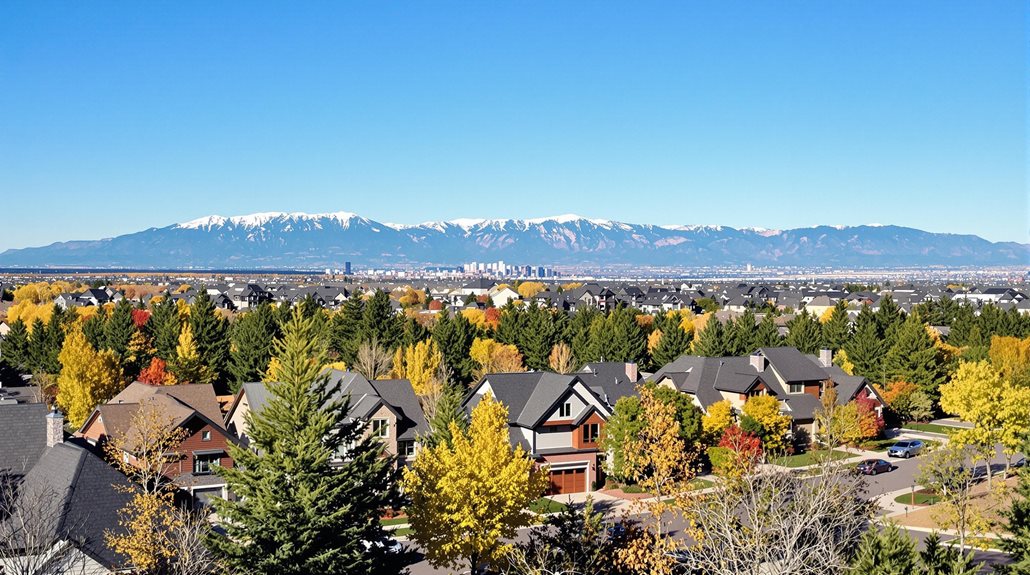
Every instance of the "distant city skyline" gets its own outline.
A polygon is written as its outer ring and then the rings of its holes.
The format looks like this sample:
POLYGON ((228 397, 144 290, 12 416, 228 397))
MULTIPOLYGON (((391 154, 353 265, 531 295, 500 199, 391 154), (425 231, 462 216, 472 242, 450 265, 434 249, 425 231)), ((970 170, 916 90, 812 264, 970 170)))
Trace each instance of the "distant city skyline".
POLYGON ((894 224, 935 232, 974 234, 992 241, 1030 242, 1030 203, 1027 182, 1027 4, 1020 2, 905 4, 883 1, 856 3, 517 3, 313 3, 290 7, 272 3, 78 4, 47 2, 9 3, 0 10, 0 250, 108 237, 218 214, 231 216, 262 212, 351 212, 382 222, 407 224, 464 218, 529 219, 569 213, 619 222, 789 229, 818 225, 894 224))

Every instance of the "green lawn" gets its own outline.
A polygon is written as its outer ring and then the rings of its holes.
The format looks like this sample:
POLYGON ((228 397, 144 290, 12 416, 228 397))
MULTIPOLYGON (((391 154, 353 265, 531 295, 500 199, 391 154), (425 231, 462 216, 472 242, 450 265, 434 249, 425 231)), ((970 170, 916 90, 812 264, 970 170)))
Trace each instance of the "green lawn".
POLYGON ((380 523, 384 526, 407 524, 409 519, 405 516, 401 516, 388 519, 381 519, 380 523))
POLYGON ((530 511, 538 514, 557 513, 567 508, 567 505, 545 497, 543 497, 531 503, 529 507, 530 511))
POLYGON ((711 480, 697 478, 690 482, 691 489, 697 490, 704 489, 714 486, 716 484, 711 480))
POLYGON ((392 531, 391 534, 395 536, 403 536, 408 537, 413 531, 413 529, 409 527, 403 527, 405 528, 400 528, 392 531))
POLYGON ((910 430, 949 435, 958 428, 950 426, 946 426, 938 424, 928 423, 907 423, 903 425, 903 429, 910 429, 910 430))
MULTIPOLYGON (((921 490, 915 492, 915 498, 914 496, 915 505, 933 505, 939 502, 940 498, 935 494, 921 490)), ((896 497, 895 501, 902 504, 908 505, 912 504, 912 493, 906 493, 896 497)))
POLYGON ((807 452, 799 454, 771 459, 769 463, 776 465, 792 468, 803 467, 815 464, 825 460, 828 457, 833 460, 845 459, 852 456, 844 451, 836 450, 829 452, 822 450, 812 450, 807 452))

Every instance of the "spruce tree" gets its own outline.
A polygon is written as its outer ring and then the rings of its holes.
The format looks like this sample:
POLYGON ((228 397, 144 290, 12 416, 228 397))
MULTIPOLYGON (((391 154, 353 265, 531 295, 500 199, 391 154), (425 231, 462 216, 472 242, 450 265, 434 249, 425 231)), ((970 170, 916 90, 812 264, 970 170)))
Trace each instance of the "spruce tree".
POLYGON ((136 329, 132 316, 133 307, 127 298, 122 298, 114 307, 110 316, 104 324, 104 344, 102 348, 110 349, 120 358, 124 358, 131 338, 136 329))
POLYGON ((46 325, 41 318, 37 317, 33 321, 29 330, 28 341, 28 350, 26 366, 29 372, 44 372, 48 373, 44 367, 47 362, 47 333, 46 325))
POLYGON ((459 384, 448 383, 436 407, 435 413, 429 420, 430 434, 422 440, 425 446, 432 447, 445 443, 450 445, 452 437, 451 436, 450 423, 455 423, 463 432, 468 426, 468 417, 462 406, 463 394, 463 389, 459 384))
POLYGON ((389 293, 378 289, 373 296, 365 303, 362 320, 358 336, 359 342, 370 342, 374 340, 378 341, 380 345, 390 350, 394 349, 400 344, 402 331, 401 322, 390 303, 389 293))
POLYGON ((609 332, 612 338, 606 356, 609 361, 632 363, 642 363, 646 360, 647 352, 647 335, 636 319, 636 310, 622 306, 610 313, 606 321, 610 324, 609 332))
POLYGON ((879 308, 875 314, 879 334, 884 344, 885 349, 889 349, 893 344, 896 333, 900 327, 904 320, 904 314, 900 308, 893 299, 891 295, 887 294, 879 301, 879 308))
POLYGON ((939 397, 938 386, 943 383, 946 377, 945 367, 939 352, 921 320, 914 314, 908 317, 897 332, 894 345, 889 349, 884 360, 884 371, 888 381, 905 381, 917 385, 922 391, 935 400, 939 397))
POLYGON ((10 330, 6 336, 0 339, 0 359, 9 366, 20 373, 27 371, 29 348, 29 336, 27 328, 23 320, 19 319, 10 324, 10 330))
POLYGON ((95 314, 84 322, 82 327, 82 331, 88 342, 96 350, 104 349, 106 344, 106 339, 105 330, 107 319, 107 314, 104 308, 100 307, 95 314))
POLYGON ((787 323, 788 333, 785 341, 786 345, 795 347, 803 353, 808 354, 816 353, 823 346, 822 335, 822 331, 819 323, 813 316, 806 311, 803 311, 787 323))
POLYGON ((766 313, 757 327, 753 340, 754 348, 769 347, 777 347, 782 345, 782 339, 780 335, 772 313, 766 313))
POLYGON ((889 523, 881 529, 871 528, 862 536, 850 569, 855 573, 860 573, 864 575, 909 575, 917 573, 917 557, 913 541, 893 523, 889 523))
POLYGON ((528 319, 528 313, 521 307, 515 306, 511 301, 501 309, 501 314, 500 323, 495 333, 495 340, 500 343, 519 346, 523 340, 528 319))
MULTIPOLYGON (((883 349, 876 323, 870 319, 869 321, 856 321, 856 331, 845 345, 845 349, 848 359, 854 366, 854 375, 860 375, 872 381, 884 383, 882 372, 882 359, 883 349)), ((859 315, 859 319, 869 310, 867 305, 859 315)))
POLYGON ((726 344, 724 331, 724 327, 721 321, 713 314, 708 320, 700 335, 695 337, 693 344, 693 354, 708 357, 722 357, 726 355, 726 344))
POLYGON ((232 349, 229 370, 232 375, 231 389, 234 394, 243 383, 262 381, 271 359, 273 342, 278 336, 278 326, 271 306, 265 302, 256 307, 238 316, 232 325, 231 334, 232 349))
MULTIPOLYGON (((1015 492, 1008 510, 1002 512, 1005 520, 1004 529, 1011 535, 1001 541, 1001 548, 1010 555, 1012 563, 1000 571, 1011 575, 1030 575, 1030 474, 1024 471, 1020 474, 1015 492)), ((1023 448, 1024 453, 1030 452, 1030 444, 1023 448)))
POLYGON ((220 383, 226 381, 230 347, 227 321, 216 313, 214 304, 207 292, 202 289, 191 306, 189 319, 198 354, 203 365, 210 370, 216 383, 220 383))
MULTIPOLYGON (((935 531, 924 540, 924 549, 919 552, 920 564, 920 569, 915 572, 921 575, 978 575, 982 570, 982 565, 978 563, 973 563, 971 554, 961 553, 957 547, 942 545, 939 537, 935 531)), ((995 570, 1000 573, 1008 573, 1005 565, 998 565, 995 570)), ((1014 571, 1013 574, 1024 575, 1019 571, 1014 571)))
POLYGON ((552 321, 550 310, 539 308, 535 302, 530 304, 526 312, 527 322, 518 346, 523 355, 524 362, 527 368, 538 371, 548 369, 548 360, 551 349, 557 341, 557 334, 552 321))
POLYGON ((166 295, 161 301, 152 307, 152 314, 149 323, 153 332, 156 351, 156 356, 168 363, 176 358, 176 348, 181 330, 177 303, 166 295))
POLYGON ((851 325, 848 317, 847 308, 847 304, 841 299, 834 307, 827 321, 822 324, 823 341, 827 348, 835 352, 843 349, 845 344, 849 339, 851 335, 851 325))
POLYGON ((338 355, 339 359, 349 366, 353 366, 356 362, 358 348, 360 344, 359 337, 364 311, 364 301, 359 297, 353 296, 346 300, 341 309, 333 315, 330 324, 330 335, 329 339, 330 349, 338 355))
POLYGON ((331 384, 322 367, 327 361, 313 318, 306 318, 295 312, 276 345, 281 383, 267 384, 269 399, 263 408, 247 415, 251 447, 230 446, 236 467, 216 470, 236 496, 235 500, 214 500, 226 534, 210 536, 210 547, 236 572, 275 575, 298 575, 314 573, 349 575, 401 573, 400 559, 388 551, 388 536, 380 524, 380 513, 399 504, 394 458, 386 455, 381 441, 366 432, 367 422, 348 419, 349 401, 339 397, 339 384, 331 384), (333 461, 342 455, 342 464, 333 461))
POLYGON ((433 330, 433 337, 444 359, 444 363, 451 369, 452 376, 456 382, 467 383, 471 381, 475 365, 469 354, 475 335, 475 329, 463 315, 459 314, 452 318, 448 317, 447 313, 442 311, 433 330))
POLYGON ((591 340, 591 324, 602 315, 595 308, 587 306, 576 311, 570 321, 566 338, 570 343, 573 355, 581 364, 594 361, 591 340))
POLYGON ((754 344, 756 328, 755 324, 756 322, 755 315, 752 310, 748 309, 733 322, 728 322, 726 331, 727 349, 728 355, 739 356, 747 355, 754 350, 754 344))
POLYGON ((404 322, 402 337, 402 343, 405 347, 412 346, 427 339, 431 336, 430 330, 414 317, 408 317, 404 322))
POLYGON ((675 323, 676 322, 666 322, 666 327, 663 331, 658 344, 653 351, 652 356, 653 362, 656 367, 662 367, 674 361, 679 357, 688 353, 690 348, 692 337, 675 323))

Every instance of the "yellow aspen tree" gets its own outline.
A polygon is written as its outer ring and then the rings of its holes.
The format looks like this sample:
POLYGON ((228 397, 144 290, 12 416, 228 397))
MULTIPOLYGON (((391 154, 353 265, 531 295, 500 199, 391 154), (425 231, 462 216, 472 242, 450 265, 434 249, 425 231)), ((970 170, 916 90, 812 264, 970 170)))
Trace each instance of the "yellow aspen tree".
POLYGON ((67 414, 69 422, 75 427, 80 427, 95 407, 117 394, 123 388, 122 371, 117 358, 111 350, 96 351, 90 344, 80 330, 74 329, 67 334, 59 356, 62 369, 58 379, 58 404, 67 414))
POLYGON ((470 356, 479 366, 474 375, 477 379, 488 373, 501 373, 524 372, 523 357, 516 346, 509 344, 503 344, 488 338, 475 338, 470 349, 470 356))
POLYGON ((660 329, 656 329, 650 333, 647 338, 647 350, 649 354, 653 354, 655 348, 657 348, 661 340, 663 333, 660 329))
POLYGON ((176 357, 170 365, 170 370, 178 381, 182 383, 210 383, 214 379, 214 375, 209 367, 203 364, 199 356, 196 342, 194 338, 191 326, 188 322, 184 322, 180 334, 176 348, 176 357))
POLYGON ((434 339, 430 338, 407 347, 404 353, 404 358, 406 377, 411 383, 416 395, 423 396, 432 395, 435 391, 435 387, 438 383, 436 376, 443 361, 442 355, 434 339))
POLYGON ((419 451, 412 466, 404 470, 403 487, 410 500, 407 511, 413 531, 411 537, 423 551, 430 564, 438 568, 455 569, 466 563, 474 574, 484 564, 499 568, 519 530, 531 524, 536 516, 526 508, 542 494, 548 483, 547 469, 539 469, 521 446, 512 447, 509 438, 507 408, 487 393, 473 410, 469 430, 463 431, 454 422, 450 423, 451 441, 419 451))
POLYGON ((549 357, 549 366, 554 372, 562 374, 568 374, 573 372, 576 368, 575 360, 570 346, 564 342, 559 342, 552 347, 549 357))
POLYGON ((519 284, 516 291, 524 298, 528 299, 536 295, 545 289, 546 286, 541 282, 536 282, 530 281, 528 282, 523 282, 519 284))
POLYGON ((776 453, 784 451, 787 446, 787 439, 791 425, 791 417, 780 412, 780 403, 775 397, 767 395, 749 397, 742 408, 743 413, 760 423, 765 432, 763 439, 763 447, 766 452, 776 453))
MULTIPOLYGON (((949 382, 940 387, 940 405, 942 410, 973 424, 973 428, 957 430, 949 440, 961 446, 971 447, 986 459, 993 455, 995 445, 1003 435, 1014 432, 1019 433, 1025 425, 1025 419, 1021 422, 1009 421, 1002 415, 1006 400, 1016 397, 1012 384, 1007 380, 987 361, 961 362, 955 374, 949 382), (1017 429, 1004 430, 1005 426, 1015 425, 1017 429)), ((993 482, 989 464, 987 468, 988 483, 993 482)))
POLYGON ((706 437, 710 443, 717 443, 724 430, 734 423, 735 419, 734 409, 730 400, 721 400, 709 406, 708 410, 702 417, 702 428, 706 437))
POLYGON ((390 377, 394 379, 407 379, 407 372, 405 359, 406 353, 406 348, 403 346, 398 346, 393 355, 392 364, 390 371, 390 377))

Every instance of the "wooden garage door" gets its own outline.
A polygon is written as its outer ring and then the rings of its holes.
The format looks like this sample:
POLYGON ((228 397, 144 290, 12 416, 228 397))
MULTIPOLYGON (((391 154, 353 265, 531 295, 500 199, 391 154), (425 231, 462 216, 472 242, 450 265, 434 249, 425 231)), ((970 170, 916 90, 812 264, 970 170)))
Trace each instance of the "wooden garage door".
POLYGON ((550 487, 548 491, 551 494, 561 494, 586 492, 586 472, 585 468, 576 469, 552 470, 550 473, 550 487))

